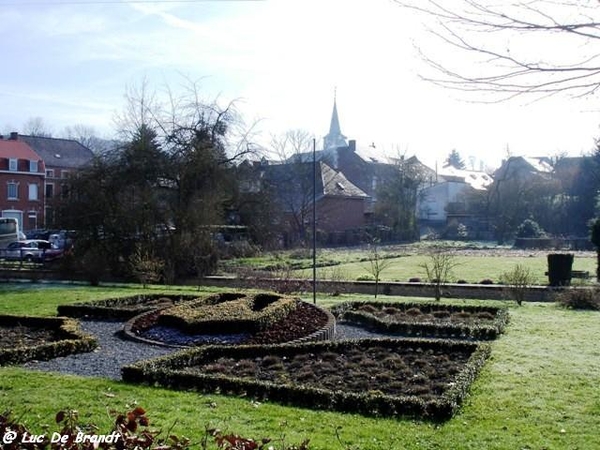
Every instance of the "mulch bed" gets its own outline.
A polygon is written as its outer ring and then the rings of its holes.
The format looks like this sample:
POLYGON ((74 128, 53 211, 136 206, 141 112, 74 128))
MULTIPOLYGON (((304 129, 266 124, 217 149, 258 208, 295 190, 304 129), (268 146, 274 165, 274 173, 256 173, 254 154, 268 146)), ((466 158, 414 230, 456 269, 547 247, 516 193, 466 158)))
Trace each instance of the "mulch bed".
POLYGON ((186 372, 216 375, 310 387, 335 391, 340 389, 353 393, 376 392, 393 396, 417 395, 425 399, 438 397, 447 390, 470 356, 470 351, 455 351, 450 354, 445 350, 422 349, 417 347, 411 347, 395 349, 375 346, 366 348, 356 345, 344 353, 329 351, 318 353, 300 353, 290 357, 271 355, 255 358, 238 359, 222 357, 208 363, 186 368, 186 372))
POLYGON ((56 341, 61 339, 56 330, 18 325, 11 326, 0 326, 0 349, 9 349, 17 347, 30 347, 56 341))

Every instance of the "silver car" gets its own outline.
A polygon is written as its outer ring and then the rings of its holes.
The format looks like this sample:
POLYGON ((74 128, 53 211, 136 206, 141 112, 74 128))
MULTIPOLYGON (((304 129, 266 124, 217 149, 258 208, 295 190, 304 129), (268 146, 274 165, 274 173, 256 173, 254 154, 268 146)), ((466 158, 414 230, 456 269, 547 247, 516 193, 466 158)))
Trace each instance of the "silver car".
POLYGON ((53 260, 62 256, 63 252, 47 240, 21 240, 10 243, 5 249, 0 251, 0 256, 7 260, 34 262, 41 262, 53 260))

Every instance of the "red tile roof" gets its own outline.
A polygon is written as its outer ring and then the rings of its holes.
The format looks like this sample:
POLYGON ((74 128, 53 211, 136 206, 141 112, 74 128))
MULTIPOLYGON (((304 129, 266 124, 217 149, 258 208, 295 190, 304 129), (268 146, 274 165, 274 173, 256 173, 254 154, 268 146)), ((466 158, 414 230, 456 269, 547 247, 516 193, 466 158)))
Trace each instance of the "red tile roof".
POLYGON ((42 159, 28 144, 23 141, 18 140, 0 139, 0 158, 13 158, 27 160, 42 161, 42 159))

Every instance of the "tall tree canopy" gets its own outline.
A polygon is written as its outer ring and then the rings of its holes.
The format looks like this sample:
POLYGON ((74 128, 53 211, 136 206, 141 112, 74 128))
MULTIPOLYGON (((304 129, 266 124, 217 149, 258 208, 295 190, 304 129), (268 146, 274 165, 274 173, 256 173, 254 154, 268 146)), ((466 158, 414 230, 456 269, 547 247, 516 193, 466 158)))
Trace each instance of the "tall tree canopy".
POLYGON ((77 173, 70 181, 69 198, 62 205, 61 219, 63 226, 80 231, 81 252, 91 249, 105 257, 114 271, 123 271, 122 263, 135 254, 149 255, 165 260, 167 278, 212 271, 216 260, 214 242, 215 227, 226 223, 227 212, 232 205, 236 188, 235 178, 232 173, 234 162, 243 155, 254 150, 249 142, 236 140, 235 128, 239 125, 232 103, 223 109, 215 103, 200 102, 196 89, 192 89, 179 98, 169 97, 168 110, 143 88, 129 92, 127 107, 121 117, 121 145, 112 151, 100 154, 88 168, 77 173))

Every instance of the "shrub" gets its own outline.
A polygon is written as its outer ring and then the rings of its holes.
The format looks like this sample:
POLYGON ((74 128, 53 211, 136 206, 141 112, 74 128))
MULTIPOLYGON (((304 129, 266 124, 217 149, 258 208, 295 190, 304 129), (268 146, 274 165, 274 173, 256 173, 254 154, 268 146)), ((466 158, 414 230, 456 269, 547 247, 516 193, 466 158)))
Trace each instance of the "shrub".
POLYGON ((526 219, 519 225, 517 229, 516 236, 520 238, 542 238, 547 236, 545 232, 538 223, 530 219, 526 219))
POLYGON ((581 288, 579 289, 574 289, 566 290, 557 295, 556 301, 562 306, 570 309, 585 310, 600 310, 600 289, 589 289, 581 288))
POLYGON ((371 275, 362 275, 356 278, 357 281, 375 281, 375 278, 371 275))
POLYGON ((529 269, 521 264, 517 264, 514 268, 509 271, 503 273, 500 277, 500 283, 505 285, 508 293, 516 301, 518 305, 521 305, 525 297, 528 287, 534 283, 534 278, 529 269))
POLYGON ((146 288, 149 283, 155 283, 161 280, 165 266, 165 262, 161 259, 156 257, 149 252, 144 250, 141 246, 137 246, 134 252, 130 255, 129 262, 130 270, 134 277, 142 284, 143 288, 146 288))
POLYGON ((480 284, 485 285, 490 285, 494 284, 494 281, 490 279, 484 279, 480 281, 480 284))

